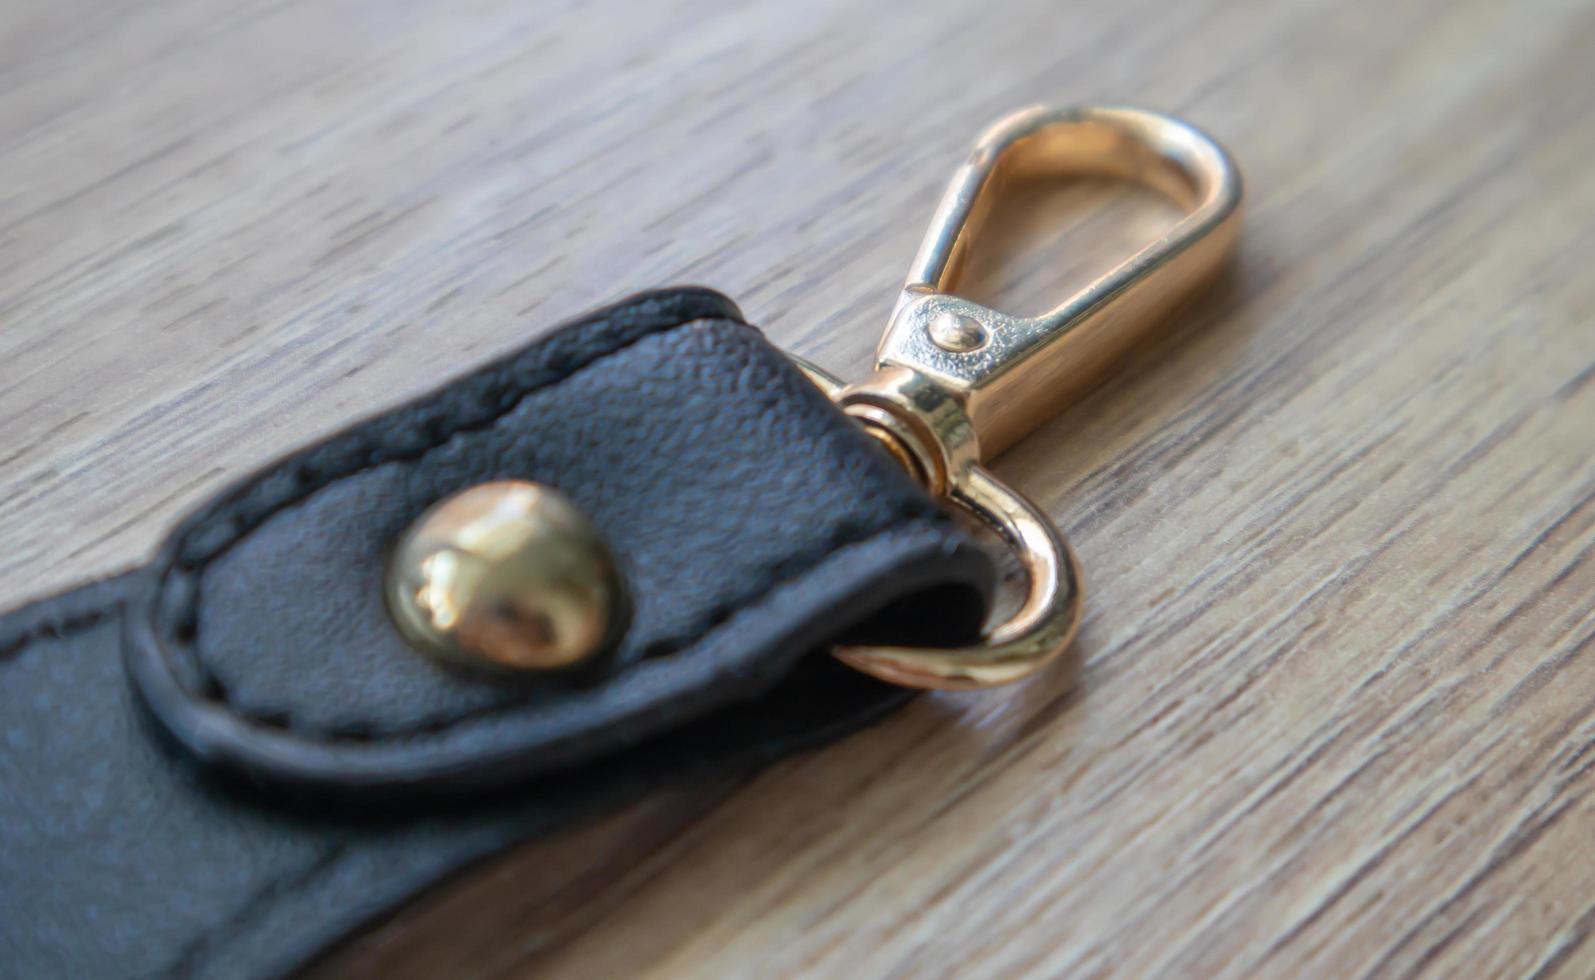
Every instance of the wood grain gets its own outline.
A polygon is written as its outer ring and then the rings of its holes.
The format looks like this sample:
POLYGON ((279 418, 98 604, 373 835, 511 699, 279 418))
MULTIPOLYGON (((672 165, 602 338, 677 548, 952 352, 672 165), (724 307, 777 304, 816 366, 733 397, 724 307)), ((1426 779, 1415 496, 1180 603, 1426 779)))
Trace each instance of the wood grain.
MULTIPOLYGON (((1104 387, 1004 457, 1001 473, 1042 501, 1072 538, 1088 573, 1089 614, 1073 661, 1017 690, 927 698, 874 730, 736 785, 686 788, 485 867, 333 956, 319 976, 1595 976, 1595 316, 1595 9, 1582 0, 1190 0, 1186 2, 594 3, 170 0, 154 4, 10 0, 0 21, 0 586, 7 604, 140 561, 176 515, 240 471, 509 349, 564 316, 639 287, 695 280, 726 290, 779 341, 846 375, 860 373, 942 182, 986 121, 1027 102, 1122 101, 1181 113, 1226 141, 1249 179, 1249 221, 1235 271, 1104 387)), ((978 288, 1037 308, 1158 219, 1131 194, 1082 213, 1078 191, 1010 209, 1025 257, 980 271, 978 288)))

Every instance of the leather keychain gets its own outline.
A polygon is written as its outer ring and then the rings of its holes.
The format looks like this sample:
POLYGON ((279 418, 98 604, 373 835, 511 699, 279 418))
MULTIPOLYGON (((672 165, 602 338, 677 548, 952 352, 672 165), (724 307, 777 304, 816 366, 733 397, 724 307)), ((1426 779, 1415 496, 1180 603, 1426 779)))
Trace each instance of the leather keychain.
POLYGON ((0 618, 0 971, 4 976, 278 976, 447 875, 519 841, 695 772, 744 770, 855 729, 903 702, 913 687, 976 687, 1022 679, 1066 648, 1080 614, 1080 577, 1072 554, 1046 517, 981 465, 1086 386, 1150 322, 1207 277, 1231 248, 1242 194, 1235 167, 1211 139, 1175 119, 1129 108, 1020 111, 988 131, 945 195, 894 311, 874 375, 849 387, 774 350, 724 296, 693 287, 643 294, 587 316, 436 391, 337 434, 238 481, 180 523, 147 566, 31 604, 0 618), (959 265, 1004 178, 1088 172, 1142 180, 1191 208, 1168 233, 1044 317, 1012 318, 953 295, 959 265), (949 513, 959 508, 991 527, 1016 551, 1030 584, 1013 617, 982 632, 994 576, 992 558, 949 513))

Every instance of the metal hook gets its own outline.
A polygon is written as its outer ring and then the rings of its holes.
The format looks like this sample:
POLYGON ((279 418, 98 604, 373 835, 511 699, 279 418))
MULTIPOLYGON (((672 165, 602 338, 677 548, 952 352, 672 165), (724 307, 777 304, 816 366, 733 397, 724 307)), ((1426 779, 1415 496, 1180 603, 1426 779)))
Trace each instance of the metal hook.
POLYGON ((1016 551, 1030 581, 1027 596, 1017 612, 970 647, 950 649, 851 646, 834 651, 842 661, 885 680, 917 687, 965 689, 1008 683, 1029 675, 1066 650, 1079 620, 1082 592, 1077 561, 1060 533, 1034 504, 996 479, 982 464, 1086 389, 1146 328, 1212 274, 1231 250, 1239 224, 1242 181, 1225 150, 1205 134, 1172 117, 1128 107, 1085 107, 1065 109, 1032 108, 1009 115, 987 131, 947 189, 923 241, 879 348, 875 374, 848 388, 804 362, 802 367, 930 488, 992 527, 1016 551), (1069 174, 1114 176, 1141 181, 1192 209, 1173 228, 1047 314, 1032 318, 1009 316, 953 294, 961 265, 1006 178, 1069 174))

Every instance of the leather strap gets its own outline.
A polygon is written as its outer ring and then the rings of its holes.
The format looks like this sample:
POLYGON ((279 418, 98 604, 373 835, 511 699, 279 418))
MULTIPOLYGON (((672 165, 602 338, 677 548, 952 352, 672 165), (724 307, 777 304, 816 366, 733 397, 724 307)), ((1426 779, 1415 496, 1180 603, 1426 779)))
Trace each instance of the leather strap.
POLYGON ((673 779, 747 768, 849 731, 903 702, 905 693, 851 672, 823 652, 833 641, 967 642, 980 628, 993 575, 988 556, 715 293, 680 289, 637 297, 592 315, 435 393, 348 430, 240 482, 181 524, 148 567, 31 605, 0 620, 0 976, 276 976, 448 874, 504 847, 673 779), (380 566, 392 539, 433 500, 480 481, 517 477, 555 485, 576 501, 610 540, 631 587, 636 614, 604 676, 515 682, 443 671, 403 645, 381 609, 380 566))

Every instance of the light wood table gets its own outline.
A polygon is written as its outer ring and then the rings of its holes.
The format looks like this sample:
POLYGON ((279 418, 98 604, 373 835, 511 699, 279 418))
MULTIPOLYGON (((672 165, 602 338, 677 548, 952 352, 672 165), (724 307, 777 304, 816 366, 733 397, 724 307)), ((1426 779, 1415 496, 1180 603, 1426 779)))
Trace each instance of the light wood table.
MULTIPOLYGON (((1044 504, 1075 542, 1088 576, 1089 613, 1073 659, 1028 685, 986 694, 927 697, 877 728, 741 783, 683 788, 475 872, 333 956, 318 975, 408 976, 1595 975, 1595 236, 1595 11, 1586 0, 767 3, 763 4, 167 0, 156 4, 10 1, 0 18, 0 584, 7 604, 141 561, 174 517, 234 475, 518 345, 567 316, 637 288, 694 280, 726 290, 779 342, 846 376, 860 375, 940 187, 984 123, 1028 102, 1125 101, 1184 115, 1228 144, 1249 180, 1248 222, 1234 271, 1104 386, 1007 455, 997 469, 1044 504)), ((1006 210, 1009 230, 971 288, 1022 312, 1040 308, 1167 218, 1137 194, 1043 191, 1006 210)))

